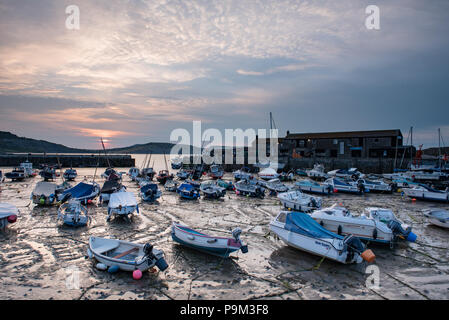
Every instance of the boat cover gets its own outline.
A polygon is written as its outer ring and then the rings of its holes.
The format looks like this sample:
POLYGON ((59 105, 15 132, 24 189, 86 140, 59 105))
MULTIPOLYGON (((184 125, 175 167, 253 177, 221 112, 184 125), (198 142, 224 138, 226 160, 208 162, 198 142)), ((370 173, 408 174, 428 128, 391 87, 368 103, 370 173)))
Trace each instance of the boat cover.
POLYGON ((276 170, 275 170, 272 168, 266 168, 259 172, 259 175, 273 175, 277 174, 276 170))
POLYGON ((116 180, 110 180, 106 181, 101 189, 101 193, 112 193, 115 191, 120 189, 121 188, 121 184, 116 180))
POLYGON ((316 238, 332 238, 343 239, 344 237, 340 236, 325 229, 317 222, 307 214, 300 212, 288 212, 285 224, 285 229, 290 231, 311 237, 316 238))
POLYGON ((157 185, 153 183, 148 183, 150 184, 147 184, 141 187, 141 192, 145 194, 147 193, 151 190, 155 195, 158 189, 158 187, 157 185))
POLYGON ((13 205, 6 203, 0 203, 0 218, 4 218, 9 216, 11 215, 15 215, 17 216, 19 212, 17 207, 13 205))
POLYGON ((195 187, 190 184, 186 183, 184 183, 179 187, 178 188, 179 191, 189 192, 195 190, 195 187))
POLYGON ((137 201, 133 193, 131 192, 116 192, 111 195, 108 207, 112 208, 116 208, 120 206, 124 207, 133 206, 137 206, 137 201))
POLYGON ((36 195, 45 195, 43 196, 48 197, 51 195, 55 195, 56 189, 57 189, 57 185, 53 183, 41 181, 37 183, 33 191, 33 194, 36 195))
POLYGON ((335 185, 351 186, 350 185, 350 184, 344 182, 338 179, 333 179, 334 186, 335 185))
POLYGON ((72 188, 68 189, 63 192, 64 195, 70 193, 72 198, 76 199, 84 197, 91 195, 94 191, 95 189, 95 185, 82 182, 81 182, 72 188))

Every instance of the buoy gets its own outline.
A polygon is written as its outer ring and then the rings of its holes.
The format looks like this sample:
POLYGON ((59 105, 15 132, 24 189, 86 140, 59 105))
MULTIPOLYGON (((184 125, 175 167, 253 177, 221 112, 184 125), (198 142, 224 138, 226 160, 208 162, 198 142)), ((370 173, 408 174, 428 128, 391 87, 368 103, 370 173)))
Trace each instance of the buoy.
POLYGON ((412 198, 412 202, 416 202, 416 198, 412 198))
POLYGON ((333 190, 334 193, 338 193, 338 190, 336 189, 333 190))
POLYGON ((142 272, 138 269, 134 271, 133 272, 133 278, 134 280, 138 280, 141 279, 142 275, 142 272))
POLYGON ((119 266, 115 265, 110 267, 109 266, 108 272, 111 273, 115 273, 119 271, 119 266))
POLYGON ((362 258, 369 263, 373 262, 375 260, 375 256, 373 252, 371 251, 373 250, 368 249, 364 251, 361 255, 362 258))
POLYGON ((7 217, 7 221, 10 223, 12 223, 16 222, 17 218, 17 216, 15 215, 11 215, 7 217))
POLYGON ((106 265, 102 263, 98 263, 96 266, 97 269, 103 271, 104 271, 108 268, 107 267, 106 265))

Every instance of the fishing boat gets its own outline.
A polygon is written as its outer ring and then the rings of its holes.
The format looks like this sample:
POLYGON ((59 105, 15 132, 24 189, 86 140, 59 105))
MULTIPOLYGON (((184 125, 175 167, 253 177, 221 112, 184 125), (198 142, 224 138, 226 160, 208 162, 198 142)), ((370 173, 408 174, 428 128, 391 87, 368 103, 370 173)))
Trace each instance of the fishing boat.
POLYGON ((335 192, 339 192, 356 194, 360 195, 370 191, 369 190, 369 189, 364 186, 361 182, 357 183, 353 181, 344 180, 339 178, 330 178, 325 181, 326 184, 331 185, 334 191, 335 192))
POLYGON ((122 174, 111 167, 108 167, 102 175, 100 176, 109 181, 112 180, 120 181, 122 178, 122 174))
POLYGON ((223 169, 218 165, 211 165, 210 167, 209 176, 214 179, 218 179, 223 177, 224 173, 223 169))
POLYGON ((216 256, 224 258, 228 258, 231 253, 240 250, 244 253, 248 253, 248 246, 241 241, 240 236, 243 231, 239 228, 235 228, 232 232, 233 238, 211 236, 194 230, 188 227, 173 221, 172 228, 172 240, 180 244, 199 251, 216 256))
POLYGON ((58 220, 62 220, 64 224, 75 227, 86 226, 91 219, 88 213, 88 209, 79 202, 81 201, 74 200, 70 200, 62 205, 58 208, 58 220))
POLYGON ((188 183, 182 183, 177 189, 176 191, 180 196, 182 198, 191 200, 196 199, 198 199, 200 196, 200 192, 195 187, 188 183))
POLYGON ((276 170, 270 167, 262 170, 258 173, 259 178, 266 180, 269 180, 274 179, 279 177, 279 175, 276 171, 276 170))
POLYGON ((32 167, 32 163, 31 163, 27 161, 23 163, 22 163, 17 167, 13 168, 12 172, 6 172, 5 177, 12 180, 13 181, 20 181, 30 177, 35 176, 35 172, 34 172, 32 167))
POLYGON ((200 186, 200 190, 203 194, 205 198, 216 199, 218 199, 225 196, 226 194, 226 188, 220 186, 214 181, 208 180, 210 181, 204 181, 200 186))
POLYGON ((68 181, 74 181, 77 176, 77 170, 70 168, 71 169, 66 169, 63 175, 63 178, 68 181))
POLYGON ((135 212, 139 213, 139 209, 136 198, 132 192, 116 192, 111 195, 108 205, 108 214, 107 221, 111 221, 110 220, 112 216, 119 216, 123 217, 128 220, 130 215, 131 215, 135 212))
POLYGON ((157 199, 161 197, 162 193, 159 189, 157 184, 148 182, 148 183, 143 184, 140 188, 140 195, 143 201, 152 202, 156 201, 157 199))
POLYGON ((11 204, 5 203, 0 203, 0 228, 1 230, 5 230, 8 225, 16 222, 19 214, 19 211, 17 207, 11 204))
POLYGON ((227 190, 234 190, 234 188, 235 188, 233 183, 231 182, 233 181, 228 181, 220 179, 217 180, 217 185, 226 189, 227 190))
POLYGON ((264 184, 264 187, 269 190, 271 194, 275 194, 289 191, 290 188, 281 182, 280 179, 276 178, 268 181, 264 184))
POLYGON ((153 168, 149 167, 147 168, 143 168, 140 172, 140 176, 149 180, 152 181, 156 173, 153 168))
POLYGON ((34 204, 41 205, 51 205, 58 201, 58 195, 63 191, 63 187, 59 186, 54 183, 43 181, 39 181, 36 185, 31 194, 30 198, 34 204))
POLYGON ((295 183, 296 187, 303 192, 307 193, 311 193, 329 195, 333 193, 334 191, 332 185, 329 184, 325 182, 321 184, 315 181, 308 179, 306 180, 302 180, 295 183))
POLYGON ((424 184, 420 184, 420 185, 407 188, 403 188, 402 191, 406 196, 417 199, 422 200, 430 201, 445 202, 449 202, 449 188, 446 188, 446 190, 438 190, 424 184))
POLYGON ((171 192, 176 192, 177 189, 179 185, 179 182, 172 179, 168 179, 164 186, 164 188, 165 190, 171 192))
POLYGON ((278 177, 280 181, 293 181, 294 179, 294 175, 293 171, 288 171, 290 172, 281 172, 278 177))
POLYGON ((415 242, 417 238, 415 234, 411 232, 411 227, 398 220, 394 214, 390 209, 371 207, 365 209, 365 212, 360 215, 354 215, 345 207, 335 204, 330 207, 315 211, 311 213, 311 217, 326 229, 339 235, 354 235, 363 240, 390 244, 391 247, 397 238, 405 239, 411 242, 415 242))
POLYGON ((171 168, 175 170, 180 169, 182 167, 183 161, 182 163, 182 158, 178 156, 172 159, 171 160, 171 168))
POLYGON ((173 174, 170 174, 168 170, 161 170, 157 176, 156 175, 156 180, 161 184, 165 184, 168 179, 172 179, 174 178, 173 174))
POLYGON ((238 195, 254 197, 264 198, 265 194, 265 188, 252 179, 242 179, 244 180, 239 180, 235 185, 235 193, 238 195))
POLYGON ((344 237, 331 232, 327 230, 314 220, 306 213, 298 212, 281 211, 270 223, 270 230, 278 236, 283 242, 292 247, 345 264, 356 263, 360 263, 364 260, 368 262, 373 262, 376 256, 356 237, 351 235, 344 237))
POLYGON ((180 180, 184 180, 188 178, 192 173, 193 172, 182 168, 176 173, 176 175, 180 180))
POLYGON ((45 181, 53 180, 56 179, 56 171, 54 167, 49 166, 45 166, 39 173, 39 174, 44 180, 45 181))
POLYGON ((423 211, 424 215, 428 218, 429 222, 437 226, 445 228, 449 228, 449 212, 448 210, 440 209, 429 209, 423 211))
POLYGON ((233 172, 233 176, 236 181, 238 181, 243 179, 247 180, 251 176, 250 169, 247 167, 242 167, 242 168, 238 170, 233 172))
POLYGON ((397 189, 397 185, 393 184, 395 183, 389 183, 391 184, 386 183, 381 180, 375 180, 363 178, 361 178, 357 180, 357 184, 362 184, 365 188, 369 188, 370 192, 392 193, 397 189))
POLYGON ((277 196, 284 208, 288 208, 293 210, 305 212, 310 212, 316 209, 321 208, 322 202, 321 198, 319 197, 307 195, 299 190, 292 190, 292 191, 281 193, 277 196))
POLYGON ((350 178, 354 180, 365 177, 363 176, 365 175, 356 169, 358 168, 352 168, 348 169, 340 169, 334 170, 327 172, 327 175, 330 177, 346 178, 350 178))
POLYGON ((81 203, 86 204, 90 202, 98 196, 100 192, 100 186, 95 182, 89 183, 85 182, 81 182, 73 187, 66 189, 62 193, 58 194, 58 201, 62 200, 67 194, 70 194, 70 198, 76 200, 80 201, 81 203))
POLYGON ((89 258, 95 258, 98 262, 102 263, 108 267, 118 266, 120 270, 129 271, 139 270, 143 272, 155 266, 161 271, 167 270, 168 266, 164 258, 164 251, 154 248, 154 246, 149 243, 145 244, 146 245, 121 240, 96 237, 91 236, 89 239, 89 246, 87 254, 89 258))
POLYGON ((328 176, 325 172, 324 170, 324 166, 321 164, 315 164, 313 168, 314 169, 308 170, 306 171, 309 178, 319 180, 324 180, 328 178, 328 176))
POLYGON ((128 170, 128 175, 132 181, 136 181, 137 177, 139 177, 140 173, 140 169, 136 167, 133 167, 128 170))
POLYGON ((114 180, 107 180, 103 185, 100 191, 99 203, 106 203, 110 201, 110 197, 113 193, 118 192, 122 192, 126 191, 126 187, 121 184, 118 180, 112 179, 114 180))

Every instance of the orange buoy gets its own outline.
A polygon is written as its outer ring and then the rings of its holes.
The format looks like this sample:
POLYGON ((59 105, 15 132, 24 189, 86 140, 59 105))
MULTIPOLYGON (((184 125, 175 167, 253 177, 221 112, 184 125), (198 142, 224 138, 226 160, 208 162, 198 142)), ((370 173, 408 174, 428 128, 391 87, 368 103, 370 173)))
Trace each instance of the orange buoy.
POLYGON ((362 258, 369 263, 373 262, 375 259, 375 254, 371 251, 373 250, 368 249, 364 251, 361 255, 362 258))
POLYGON ((416 202, 416 198, 412 198, 412 202, 416 202))

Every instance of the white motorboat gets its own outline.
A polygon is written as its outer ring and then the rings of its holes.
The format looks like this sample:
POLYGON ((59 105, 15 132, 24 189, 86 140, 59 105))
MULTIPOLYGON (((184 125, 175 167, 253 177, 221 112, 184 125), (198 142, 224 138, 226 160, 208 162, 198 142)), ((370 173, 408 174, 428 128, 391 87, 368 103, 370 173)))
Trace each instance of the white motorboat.
POLYGON ((35 173, 32 167, 32 163, 28 162, 23 162, 25 163, 20 163, 20 165, 19 166, 14 168, 12 172, 6 172, 5 177, 12 180, 13 181, 20 181, 33 176, 35 175, 35 173))
POLYGON ((321 164, 315 164, 312 170, 306 170, 307 176, 312 179, 320 180, 324 180, 328 178, 328 176, 325 172, 324 170, 324 166, 321 164))
POLYGON ((310 212, 316 209, 321 208, 322 203, 322 199, 319 197, 307 195, 299 190, 290 191, 278 194, 278 197, 284 207, 284 208, 288 208, 293 210, 305 212, 310 212))
POLYGON ((210 181, 205 181, 201 183, 200 188, 200 190, 203 194, 205 198, 217 199, 225 196, 226 194, 226 188, 219 186, 216 181, 214 181, 208 180, 210 181))
POLYGON ((303 192, 310 193, 323 194, 328 195, 334 193, 333 186, 325 182, 321 184, 315 181, 311 180, 302 180, 295 183, 296 187, 303 192))
POLYGON ((403 188, 402 191, 406 196, 417 199, 422 200, 430 201, 449 202, 449 188, 446 188, 446 190, 439 190, 435 189, 423 184, 417 186, 413 186, 409 188, 403 188))
POLYGON ((390 209, 378 208, 374 207, 366 208, 364 213, 360 215, 354 215, 345 207, 334 204, 333 206, 314 211, 310 216, 326 229, 339 235, 354 235, 363 240, 373 241, 393 245, 397 238, 401 238, 413 242, 416 240, 416 235, 411 232, 411 227, 398 220, 390 209))
POLYGON ((15 223, 19 214, 19 211, 17 207, 11 204, 5 203, 0 203, 0 229, 3 230, 10 224, 15 223))
POLYGON ((68 202, 61 205, 58 209, 58 219, 62 220, 64 224, 71 226, 77 227, 82 226, 86 226, 89 221, 91 220, 88 214, 88 209, 79 202, 81 201, 73 200, 69 200, 68 202))
POLYGON ((375 256, 370 249, 367 250, 364 244, 356 237, 351 235, 344 237, 331 232, 327 230, 314 220, 306 213, 298 212, 281 211, 274 220, 270 221, 270 230, 274 233, 284 242, 288 245, 300 250, 304 251, 336 261, 344 264, 355 263, 361 263, 364 259, 368 262, 374 262, 375 256))
POLYGON ((110 200, 108 206, 108 214, 107 221, 111 220, 111 216, 121 216, 127 219, 130 217, 127 217, 135 212, 139 213, 139 209, 136 198, 132 192, 117 192, 110 195, 110 200))
POLYGON ((259 178, 266 180, 270 180, 275 179, 279 177, 279 175, 276 170, 270 167, 262 170, 258 173, 259 178))
POLYGON ((158 250, 148 243, 144 245, 140 244, 116 239, 109 239, 91 236, 89 240, 88 257, 93 258, 109 267, 118 266, 120 270, 128 271, 132 271, 136 270, 145 271, 155 266, 162 271, 166 270, 169 267, 164 258, 164 254, 162 250, 158 250))
POLYGON ((139 177, 140 173, 140 169, 136 167, 133 167, 129 169, 128 174, 128 175, 132 181, 136 181, 137 177, 139 177))
POLYGON ((289 187, 282 183, 279 179, 280 178, 276 178, 268 181, 264 184, 264 188, 265 187, 273 194, 275 194, 289 191, 290 189, 289 187))
POLYGON ((256 180, 252 179, 242 179, 244 180, 239 180, 235 185, 235 193, 238 195, 256 197, 263 198, 265 195, 265 188, 260 185, 256 180))
POLYGON ((429 209, 423 211, 424 215, 428 218, 429 222, 437 226, 442 227, 448 229, 449 227, 449 212, 448 210, 440 209, 429 209))
POLYGON ((340 169, 334 170, 327 172, 327 175, 330 177, 346 178, 350 178, 354 180, 365 177, 363 176, 365 175, 356 169, 358 168, 352 168, 348 169, 340 169))
POLYGON ((333 187, 334 192, 342 192, 346 193, 359 194, 359 195, 369 191, 369 189, 364 186, 361 182, 358 183, 351 180, 344 180, 340 178, 330 178, 325 181, 325 183, 333 187))
POLYGON ((389 184, 384 182, 381 180, 377 180, 362 178, 361 178, 357 180, 357 184, 361 184, 366 188, 370 190, 370 192, 384 192, 391 193, 395 190, 395 186, 393 183, 389 184))

